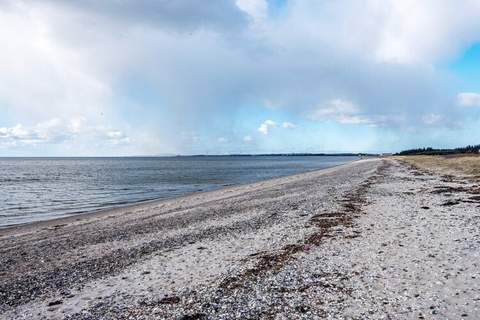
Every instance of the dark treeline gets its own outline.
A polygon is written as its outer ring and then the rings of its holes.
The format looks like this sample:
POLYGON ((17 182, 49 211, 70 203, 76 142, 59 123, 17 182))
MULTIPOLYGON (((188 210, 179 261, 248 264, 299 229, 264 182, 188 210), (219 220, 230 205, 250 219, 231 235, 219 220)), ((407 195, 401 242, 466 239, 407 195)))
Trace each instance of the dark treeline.
POLYGON ((440 155, 455 154, 459 154, 480 153, 480 145, 469 145, 465 147, 456 148, 452 149, 437 149, 429 147, 427 148, 421 148, 405 150, 398 153, 398 155, 440 155))

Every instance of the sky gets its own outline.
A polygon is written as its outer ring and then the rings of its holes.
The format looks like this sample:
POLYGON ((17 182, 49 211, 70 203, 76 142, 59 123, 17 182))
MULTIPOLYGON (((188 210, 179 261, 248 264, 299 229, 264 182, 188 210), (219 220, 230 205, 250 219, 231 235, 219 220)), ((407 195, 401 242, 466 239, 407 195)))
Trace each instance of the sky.
POLYGON ((480 0, 218 0, 214 1, 194 0, 0 0, 0 156, 107 156, 303 152, 393 152, 416 147, 452 147, 480 143, 480 0))

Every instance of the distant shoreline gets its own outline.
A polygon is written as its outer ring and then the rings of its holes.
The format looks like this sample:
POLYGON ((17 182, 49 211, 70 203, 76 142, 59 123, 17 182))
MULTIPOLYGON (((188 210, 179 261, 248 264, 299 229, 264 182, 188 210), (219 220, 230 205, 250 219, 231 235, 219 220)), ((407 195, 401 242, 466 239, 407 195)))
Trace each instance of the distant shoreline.
POLYGON ((270 153, 264 154, 204 154, 182 155, 154 155, 120 156, 0 156, 0 159, 114 159, 137 158, 147 159, 148 158, 182 158, 205 157, 278 157, 282 156, 295 157, 315 156, 332 157, 375 157, 380 156, 380 154, 370 153, 270 153))

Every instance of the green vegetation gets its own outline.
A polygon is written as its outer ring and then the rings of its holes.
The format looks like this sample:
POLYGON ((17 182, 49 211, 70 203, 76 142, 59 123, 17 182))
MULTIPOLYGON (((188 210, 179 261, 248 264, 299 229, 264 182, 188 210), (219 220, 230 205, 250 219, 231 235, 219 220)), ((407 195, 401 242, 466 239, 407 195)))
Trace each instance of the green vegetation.
POLYGON ((401 151, 396 155, 437 155, 460 154, 472 154, 480 152, 480 145, 467 146, 459 148, 451 149, 435 149, 430 147, 428 148, 420 148, 401 151))

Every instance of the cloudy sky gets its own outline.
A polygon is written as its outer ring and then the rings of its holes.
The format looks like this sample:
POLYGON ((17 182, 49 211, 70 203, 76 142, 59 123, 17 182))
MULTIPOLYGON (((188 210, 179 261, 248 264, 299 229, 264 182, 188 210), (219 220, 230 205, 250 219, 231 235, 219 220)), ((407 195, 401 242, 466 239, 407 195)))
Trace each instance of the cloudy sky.
POLYGON ((480 0, 217 0, 213 1, 195 0, 0 0, 0 156, 154 155, 167 154, 286 152, 393 151, 420 146, 448 147, 480 143, 480 0))

